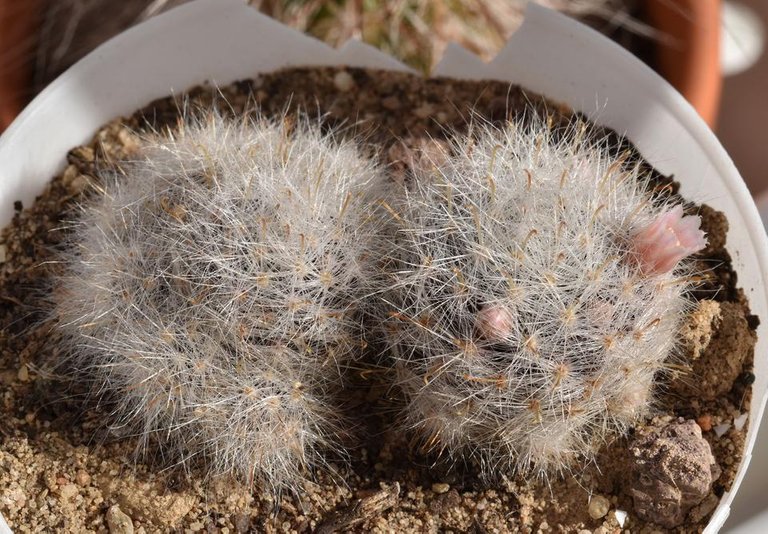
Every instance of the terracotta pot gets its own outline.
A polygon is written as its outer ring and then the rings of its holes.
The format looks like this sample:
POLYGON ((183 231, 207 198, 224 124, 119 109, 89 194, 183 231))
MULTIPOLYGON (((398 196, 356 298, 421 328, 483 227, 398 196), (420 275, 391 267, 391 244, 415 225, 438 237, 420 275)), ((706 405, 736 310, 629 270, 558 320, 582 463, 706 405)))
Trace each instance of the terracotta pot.
POLYGON ((714 127, 719 105, 722 82, 720 63, 720 0, 646 0, 644 7, 647 21, 660 32, 660 41, 657 47, 655 60, 657 69, 696 109, 710 127, 714 127))
POLYGON ((0 133, 10 124, 26 104, 30 96, 34 63, 28 59, 36 47, 36 36, 40 18, 40 0, 0 0, 0 50, 2 54, 0 61, 0 133))

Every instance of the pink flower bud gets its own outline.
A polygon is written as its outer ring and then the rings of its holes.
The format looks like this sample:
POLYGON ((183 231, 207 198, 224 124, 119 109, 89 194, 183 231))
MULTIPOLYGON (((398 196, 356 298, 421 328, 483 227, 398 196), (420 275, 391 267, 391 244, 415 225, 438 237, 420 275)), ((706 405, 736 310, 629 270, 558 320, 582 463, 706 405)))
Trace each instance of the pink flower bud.
POLYGON ((483 308, 478 312, 475 325, 478 332, 482 337, 490 341, 501 341, 507 338, 512 333, 513 325, 513 318, 511 312, 505 307, 497 305, 490 305, 483 308))
POLYGON ((683 216, 683 209, 680 204, 659 215, 656 220, 638 231, 633 238, 633 247, 638 256, 638 260, 644 273, 650 275, 666 273, 672 271, 680 260, 705 248, 707 244, 704 232, 700 230, 701 220, 699 216, 683 216))

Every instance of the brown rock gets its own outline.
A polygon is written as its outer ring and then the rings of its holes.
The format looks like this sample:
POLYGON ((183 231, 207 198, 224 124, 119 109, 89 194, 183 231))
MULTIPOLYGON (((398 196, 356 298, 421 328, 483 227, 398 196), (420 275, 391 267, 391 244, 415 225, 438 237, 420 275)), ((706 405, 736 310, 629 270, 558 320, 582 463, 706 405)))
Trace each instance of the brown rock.
POLYGON ((125 510, 137 519, 150 522, 151 524, 172 527, 178 526, 182 518, 189 513, 195 503, 195 499, 192 495, 185 493, 167 492, 162 487, 130 478, 119 479, 115 477, 100 477, 99 482, 99 487, 106 498, 112 499, 118 502, 121 508, 125 510))
POLYGON ((396 505, 399 499, 400 485, 396 482, 391 486, 385 487, 363 498, 358 499, 349 505, 331 512, 316 528, 316 534, 330 534, 336 532, 352 531, 354 527, 358 527, 366 521, 378 516, 396 505))
POLYGON ((447 493, 450 489, 450 485, 446 483, 433 483, 431 487, 431 488, 434 493, 441 494, 447 493))
POLYGON ((446 493, 440 494, 435 497, 429 506, 431 512, 436 515, 439 515, 445 511, 457 507, 461 502, 461 497, 456 489, 452 489, 446 493))
POLYGON ((710 415, 703 415, 698 417, 696 421, 699 426, 703 432, 708 432, 712 430, 712 419, 710 415))
POLYGON ((133 534, 134 530, 132 519, 122 511, 118 505, 114 505, 109 508, 106 515, 106 519, 110 534, 133 534))
POLYGON ((67 186, 78 176, 79 176, 80 172, 76 165, 70 164, 72 165, 68 165, 64 172, 63 172, 61 180, 64 185, 67 186))
MULTIPOLYGON (((671 384, 674 391, 685 397, 698 397, 708 400, 714 399, 730 391, 734 382, 742 371, 744 362, 753 350, 756 342, 756 334, 750 327, 744 316, 744 310, 740 304, 729 302, 719 303, 720 319, 713 318, 710 324, 714 326, 706 347, 698 346, 695 352, 689 352, 687 359, 692 371, 675 378, 671 384)), ((688 339, 697 338, 696 334, 689 332, 688 339)), ((708 336, 698 336, 699 341, 708 336)))
POLYGON ((631 476, 629 482, 629 492, 633 499, 636 513, 643 519, 671 529, 684 521, 689 510, 703 501, 710 493, 713 482, 720 476, 720 469, 716 463, 708 442, 702 438, 701 429, 694 420, 680 420, 658 427, 652 427, 636 437, 629 447, 631 458, 631 476))
POLYGON ((606 498, 600 495, 596 495, 591 498, 588 507, 588 512, 590 516, 594 519, 599 519, 605 516, 608 512, 610 508, 610 501, 606 498))
POLYGON ((81 469, 82 470, 78 470, 75 476, 75 481, 81 486, 85 486, 89 485, 91 481, 91 477, 86 471, 81 469))
POLYGON ((79 175, 73 179, 69 186, 72 193, 81 193, 90 185, 90 181, 88 177, 84 175, 79 175))
POLYGON ((721 321, 721 309, 720 305, 717 301, 709 300, 703 300, 698 302, 695 310, 687 317, 685 322, 680 329, 680 333, 681 345, 687 360, 692 361, 698 360, 702 353, 709 346, 713 333, 719 328, 721 321))
POLYGON ((688 518, 689 522, 699 522, 712 513, 719 503, 720 499, 713 493, 710 493, 700 504, 691 509, 688 518))
POLYGON ((28 367, 24 364, 22 364, 19 368, 17 375, 18 380, 21 382, 27 382, 29 379, 29 374, 28 367))
POLYGON ((78 494, 79 490, 77 486, 73 484, 69 483, 64 485, 60 487, 59 491, 59 495, 62 500, 69 500, 73 498, 78 494))

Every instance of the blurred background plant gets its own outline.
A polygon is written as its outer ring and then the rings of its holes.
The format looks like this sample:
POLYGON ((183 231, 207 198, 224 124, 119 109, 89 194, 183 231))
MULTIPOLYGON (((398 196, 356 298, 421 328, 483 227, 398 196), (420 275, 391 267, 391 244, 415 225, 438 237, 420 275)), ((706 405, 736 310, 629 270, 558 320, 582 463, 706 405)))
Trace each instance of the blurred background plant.
MULTIPOLYGON (((351 38, 356 38, 395 56, 418 70, 428 73, 449 41, 458 42, 484 59, 491 59, 521 22, 527 0, 250 0, 251 4, 264 13, 296 29, 314 36, 333 46, 339 46, 351 38)), ((132 0, 117 3, 111 0, 48 0, 40 43, 37 51, 36 82, 43 85, 59 72, 118 31, 190 0, 132 0)), ((631 12, 637 0, 535 0, 540 4, 580 18, 587 18, 606 31, 620 27, 630 27, 636 31, 644 31, 647 27, 631 18, 631 12)))

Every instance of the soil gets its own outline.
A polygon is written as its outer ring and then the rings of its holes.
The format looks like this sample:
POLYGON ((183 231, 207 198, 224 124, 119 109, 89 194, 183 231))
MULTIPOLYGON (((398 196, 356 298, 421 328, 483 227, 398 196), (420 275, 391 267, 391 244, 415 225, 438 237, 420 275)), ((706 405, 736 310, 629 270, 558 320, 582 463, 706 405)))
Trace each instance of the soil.
MULTIPOLYGON (((669 532, 700 532, 721 496, 730 488, 743 453, 751 395, 753 353, 757 323, 737 282, 725 245, 727 222, 722 214, 706 206, 687 205, 687 212, 699 213, 710 244, 700 255, 700 280, 692 296, 698 303, 680 332, 685 354, 660 378, 655 413, 626 436, 607 444, 595 463, 575 469, 572 476, 543 482, 508 479, 494 485, 481 483, 469 468, 448 470, 408 450, 406 437, 381 431, 392 412, 384 383, 360 376, 356 412, 372 414, 366 424, 374 432, 352 451, 352 464, 336 466, 336 477, 321 473, 302 495, 276 498, 227 479, 206 480, 202 467, 185 474, 135 455, 136 439, 111 433, 105 428, 106 408, 82 400, 82 391, 64 385, 44 370, 57 353, 51 320, 43 313, 47 278, 57 265, 48 262, 77 201, 84 201, 101 173, 132 155, 139 132, 172 127, 180 119, 179 99, 157 100, 131 117, 117 119, 101 129, 90 143, 69 152, 67 167, 29 208, 17 203, 13 221, 0 235, 0 511, 16 532, 339 532, 509 532, 646 533, 668 531, 638 517, 626 481, 631 469, 627 452, 634 435, 679 419, 696 421, 712 450, 719 475, 709 495, 689 512, 685 524, 669 532)), ((322 115, 325 124, 362 135, 398 178, 404 178, 416 151, 444 138, 448 129, 465 130, 472 116, 499 123, 531 107, 566 121, 573 118, 570 111, 504 82, 426 79, 408 74, 350 69, 294 69, 262 76, 219 89, 201 86, 184 95, 191 107, 216 105, 226 113, 251 113, 258 108, 270 116, 299 110, 322 115)), ((655 173, 655 180, 673 195, 677 189, 671 179, 655 173)), ((616 150, 634 149, 614 136, 616 150)))

